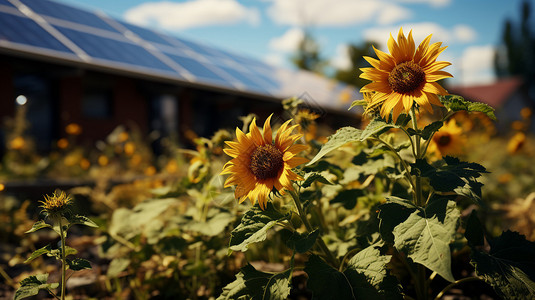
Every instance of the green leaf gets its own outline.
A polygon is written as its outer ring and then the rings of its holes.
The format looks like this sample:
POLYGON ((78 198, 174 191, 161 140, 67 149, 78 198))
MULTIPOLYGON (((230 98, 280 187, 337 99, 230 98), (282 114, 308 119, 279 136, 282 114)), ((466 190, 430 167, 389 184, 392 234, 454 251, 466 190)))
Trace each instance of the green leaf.
POLYGON ((311 255, 308 261, 306 262, 304 271, 308 274, 307 288, 313 292, 313 299, 331 300, 330 299, 336 300, 341 299, 356 299, 353 289, 346 275, 326 263, 317 255, 311 255))
POLYGON ((372 245, 360 251, 350 260, 344 273, 349 280, 354 292, 356 299, 403 299, 400 286, 396 277, 389 274, 387 266, 391 259, 391 255, 381 255, 378 245, 372 245))
POLYGON ((70 269, 74 271, 78 271, 84 269, 90 269, 92 268, 89 261, 81 258, 76 258, 72 259, 68 259, 66 260, 68 265, 70 269))
POLYGON ((337 130, 334 134, 330 136, 327 142, 323 146, 316 156, 306 165, 309 166, 313 164, 321 158, 336 149, 350 142, 363 141, 374 135, 379 135, 385 132, 391 128, 397 128, 404 127, 410 119, 410 116, 403 114, 399 116, 396 124, 388 123, 381 119, 375 119, 370 122, 364 130, 357 129, 352 127, 343 127, 337 130))
POLYGON ((250 244, 260 242, 265 240, 267 236, 267 231, 278 222, 283 220, 289 218, 289 215, 285 215, 274 209, 273 204, 268 200, 266 210, 261 209, 258 204, 254 206, 244 214, 240 223, 231 233, 230 244, 229 248, 233 251, 240 251, 245 252, 250 244))
POLYGON ((446 280, 453 282, 454 280, 451 270, 451 257, 449 244, 454 238, 460 214, 454 201, 445 201, 443 198, 438 200, 431 201, 425 210, 419 208, 414 210, 407 219, 395 227, 393 231, 394 239, 394 247, 400 251, 406 253, 414 262, 419 263, 436 272, 446 280))
POLYGON ((197 232, 207 236, 215 236, 221 234, 226 227, 234 220, 235 216, 227 211, 220 209, 211 209, 208 214, 207 218, 205 222, 199 221, 191 221, 183 226, 184 230, 189 230, 197 232))
POLYGON ((33 224, 32 228, 24 233, 29 233, 34 232, 40 229, 45 228, 52 228, 52 226, 51 225, 46 223, 42 220, 40 220, 33 224))
POLYGON ((486 282, 491 285, 498 294, 505 299, 535 299, 535 242, 527 241, 525 237, 516 232, 506 231, 499 237, 489 241, 490 247, 490 251, 487 253, 472 248, 472 263, 475 267, 476 274, 483 277, 486 282))
POLYGON ((267 273, 256 270, 252 265, 248 264, 236 275, 236 280, 225 287, 222 294, 217 298, 218 300, 235 299, 241 299, 264 300, 264 299, 277 300, 287 299, 290 293, 291 288, 290 279, 292 272, 291 268, 281 273, 267 273))
POLYGON ((456 95, 449 95, 445 96, 439 96, 440 99, 444 106, 450 110, 455 111, 460 111, 477 112, 481 112, 485 114, 493 120, 497 120, 494 114, 494 109, 488 105, 480 102, 475 102, 469 101, 460 96, 456 95))
POLYGON ((37 295, 41 289, 55 289, 60 285, 57 283, 47 283, 48 278, 49 274, 38 274, 40 275, 30 276, 26 278, 20 282, 21 286, 16 292, 14 298, 16 300, 25 298, 37 295))
POLYGON ((122 272, 127 269, 131 262, 130 259, 125 258, 121 257, 117 257, 112 260, 109 265, 108 268, 106 276, 110 278, 115 278, 119 276, 121 272, 122 272))
POLYGON ((348 110, 349 110, 354 107, 357 106, 367 106, 368 102, 366 100, 362 99, 360 100, 354 100, 348 110))
POLYGON ((473 199, 476 203, 481 204, 481 190, 482 184, 475 179, 480 177, 482 173, 488 173, 484 167, 476 163, 470 163, 461 161, 457 158, 449 156, 445 156, 442 162, 438 162, 437 167, 430 165, 423 159, 417 159, 416 162, 411 164, 411 174, 429 178, 430 184, 436 191, 443 192, 454 192, 460 195, 473 199))
POLYGON ((287 245, 294 250, 299 253, 304 253, 311 249, 315 243, 317 238, 319 235, 319 230, 317 229, 309 233, 302 233, 294 232, 286 242, 287 245))
POLYGON ((307 188, 311 186, 312 183, 317 181, 318 182, 329 185, 332 185, 332 183, 325 178, 319 173, 315 172, 310 172, 312 173, 308 173, 305 177, 305 180, 302 185, 303 188, 307 188))
POLYGON ((431 136, 432 134, 436 132, 443 126, 443 122, 441 121, 436 121, 432 123, 425 126, 420 135, 423 139, 428 140, 431 136))
POLYGON ((69 227, 76 224, 83 225, 90 227, 98 227, 98 225, 88 218, 84 216, 78 215, 73 215, 68 218, 67 218, 70 224, 69 223, 69 227))
POLYGON ((44 254, 48 254, 52 250, 50 244, 48 244, 48 245, 39 249, 38 249, 32 253, 28 259, 23 262, 26 263, 27 263, 44 254))
POLYGON ((379 211, 380 211, 378 216, 380 220, 379 227, 379 231, 383 240, 392 245, 394 244, 394 237, 393 232, 394 228, 406 220, 417 207, 408 200, 403 199, 390 196, 392 197, 387 197, 387 203, 383 204, 379 206, 379 211))
POLYGON ((331 201, 330 199, 330 204, 338 203, 342 203, 344 207, 345 208, 349 210, 353 209, 356 206, 357 202, 357 198, 363 196, 364 194, 363 190, 361 189, 350 189, 348 190, 343 190, 338 193, 331 201))
POLYGON ((484 230, 483 226, 477 216, 477 211, 473 210, 470 215, 467 221, 465 232, 465 236, 468 242, 471 247, 480 246, 484 246, 484 230))
POLYGON ((337 130, 334 134, 330 136, 327 142, 323 145, 321 149, 317 154, 307 165, 308 166, 312 165, 321 158, 337 148, 350 142, 359 141, 362 135, 362 130, 351 127, 344 127, 337 130))
POLYGON ((241 300, 250 299, 247 288, 245 284, 244 275, 241 271, 236 276, 236 280, 226 285, 223 289, 222 294, 215 300, 241 300))

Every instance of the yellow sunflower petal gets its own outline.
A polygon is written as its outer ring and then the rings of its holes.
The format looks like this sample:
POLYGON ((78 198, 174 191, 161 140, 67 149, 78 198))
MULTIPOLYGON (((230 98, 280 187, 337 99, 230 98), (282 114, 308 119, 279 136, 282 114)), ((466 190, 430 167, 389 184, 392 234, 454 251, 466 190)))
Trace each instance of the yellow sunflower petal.
POLYGON ((264 140, 266 144, 271 144, 272 142, 272 130, 270 125, 272 114, 266 119, 266 120, 264 124, 263 131, 264 140))

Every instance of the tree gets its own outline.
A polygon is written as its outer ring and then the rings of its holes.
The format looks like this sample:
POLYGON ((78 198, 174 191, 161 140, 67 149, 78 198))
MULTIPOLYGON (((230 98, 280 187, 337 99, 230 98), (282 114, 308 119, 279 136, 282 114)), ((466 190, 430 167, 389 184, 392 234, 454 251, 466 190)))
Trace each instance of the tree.
POLYGON ((322 74, 324 73, 324 68, 326 64, 325 60, 321 58, 319 45, 314 38, 309 32, 305 30, 304 37, 300 42, 298 47, 297 52, 291 59, 295 66, 296 66, 300 69, 314 72, 322 74))
POLYGON ((495 53, 495 70, 497 77, 519 76, 523 77, 527 86, 532 91, 535 87, 535 34, 532 30, 532 20, 530 20, 531 9, 529 1, 523 1, 521 9, 521 17, 520 24, 516 24, 509 20, 505 21, 502 38, 502 44, 495 53))
POLYGON ((376 57, 372 47, 373 43, 367 41, 359 45, 355 44, 349 44, 347 49, 350 61, 351 61, 351 66, 346 69, 337 69, 334 75, 334 78, 340 81, 360 88, 370 81, 363 79, 359 77, 361 73, 360 68, 369 67, 369 63, 362 57, 365 56, 376 57))

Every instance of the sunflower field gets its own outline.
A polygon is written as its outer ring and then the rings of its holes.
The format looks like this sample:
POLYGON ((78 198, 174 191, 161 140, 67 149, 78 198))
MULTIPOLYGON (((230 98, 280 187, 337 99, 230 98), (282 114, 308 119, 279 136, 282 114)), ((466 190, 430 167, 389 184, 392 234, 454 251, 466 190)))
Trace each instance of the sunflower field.
POLYGON ((77 136, 86 129, 73 122, 64 128, 67 137, 57 140, 54 150, 44 156, 35 149, 35 138, 27 134, 28 123, 23 106, 6 126, 6 147, 0 170, 0 219, 3 229, 0 234, 0 299, 399 299, 535 299, 535 166, 533 162, 535 140, 530 130, 531 108, 522 108, 521 117, 508 132, 498 134, 494 108, 447 92, 439 81, 453 76, 442 69, 451 64, 437 59, 446 48, 440 43, 430 44, 430 35, 417 46, 410 31, 406 36, 401 28, 396 39, 389 37, 387 53, 374 48, 377 58, 364 57, 371 67, 363 68, 361 77, 370 82, 359 90, 364 97, 353 102, 350 109, 364 112, 361 127, 328 128, 320 122, 322 116, 313 112, 298 97, 282 101, 286 115, 243 116, 241 128, 222 128, 210 137, 192 137, 195 148, 185 148, 168 139, 160 156, 152 151, 149 138, 136 129, 120 125, 92 150, 77 143, 77 136), (19 188, 21 182, 33 182, 34 190, 19 188))

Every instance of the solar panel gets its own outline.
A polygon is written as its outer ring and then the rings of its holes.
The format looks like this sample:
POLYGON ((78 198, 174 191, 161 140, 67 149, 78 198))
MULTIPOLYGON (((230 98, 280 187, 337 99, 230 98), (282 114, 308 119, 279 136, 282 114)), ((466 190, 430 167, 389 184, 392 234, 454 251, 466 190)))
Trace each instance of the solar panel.
POLYGON ((113 27, 108 24, 96 14, 52 1, 36 0, 19 0, 24 4, 37 13, 43 15, 80 24, 110 31, 117 32, 113 27))
POLYGON ((5 0, 0 0, 0 5, 4 5, 13 7, 13 6, 9 1, 5 0))
POLYGON ((147 41, 164 45, 173 47, 174 45, 172 44, 164 38, 159 34, 151 30, 147 29, 134 25, 124 22, 117 22, 122 25, 127 29, 131 31, 146 41, 147 41))
POLYGON ((147 51, 142 47, 126 41, 123 42, 99 36, 66 28, 55 26, 58 30, 90 56, 96 58, 108 60, 114 62, 124 63, 145 68, 156 69, 175 73, 175 71, 147 51))
POLYGON ((168 55, 172 60, 192 73, 198 80, 212 82, 221 85, 234 88, 234 86, 227 79, 223 78, 208 67, 202 63, 194 59, 176 55, 168 54, 168 55))
POLYGON ((32 20, 22 16, 18 16, 11 14, 0 12, 0 40, 6 40, 10 42, 19 44, 26 45, 48 49, 74 54, 73 52, 51 35, 35 22, 32 20))
MULTIPOLYGON (((326 79, 303 72, 293 72, 272 67, 258 60, 187 40, 171 36, 124 22, 49 0, 19 0, 34 12, 42 17, 38 23, 29 18, 34 18, 31 13, 26 16, 7 0, 0 0, 0 39, 21 45, 36 47, 35 54, 42 54, 41 49, 56 50, 60 59, 67 55, 70 61, 78 59, 83 63, 89 64, 93 63, 116 69, 145 75, 149 74, 180 81, 186 81, 204 86, 214 86, 236 91, 242 91, 278 97, 285 97, 302 94, 307 91, 314 91, 323 98, 335 98, 339 90, 326 79), (70 49, 76 51, 77 57, 70 49)), ((10 47, 8 43, 1 43, 0 47, 10 47)))

